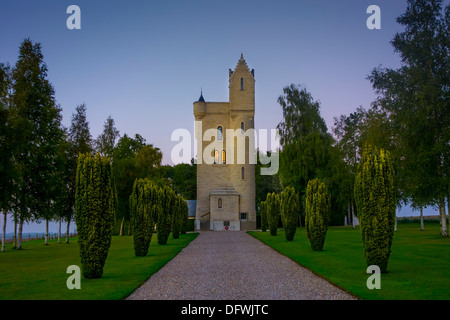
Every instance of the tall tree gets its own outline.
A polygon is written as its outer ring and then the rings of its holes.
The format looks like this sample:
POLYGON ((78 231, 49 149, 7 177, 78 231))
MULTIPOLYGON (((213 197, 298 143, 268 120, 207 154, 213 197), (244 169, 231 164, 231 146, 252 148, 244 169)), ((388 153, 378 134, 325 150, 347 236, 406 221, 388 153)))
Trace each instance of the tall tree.
POLYGON ((159 148, 155 147, 151 144, 147 144, 140 148, 137 153, 136 158, 137 174, 143 178, 148 178, 154 181, 155 183, 162 179, 162 173, 160 169, 162 158, 162 153, 159 148))
POLYGON ((175 192, 182 195, 184 199, 197 199, 197 166, 194 162, 194 159, 192 159, 190 164, 185 163, 181 163, 174 166, 165 165, 159 168, 164 179, 170 182, 175 192))
MULTIPOLYGON (((261 168, 269 166, 267 165, 263 165, 259 160, 255 165, 255 183, 256 187, 255 202, 255 207, 258 213, 261 217, 261 227, 263 223, 261 203, 266 200, 267 193, 280 193, 282 190, 278 173, 271 175, 261 175, 261 168)), ((271 151, 267 151, 265 156, 269 157, 274 156, 271 151)), ((260 159, 264 154, 258 150, 257 153, 260 159)))
POLYGON ((6 64, 0 63, 0 155, 1 153, 0 162, 0 213, 3 213, 2 247, 1 251, 5 251, 5 240, 7 218, 8 212, 12 207, 13 189, 13 184, 15 173, 15 168, 13 160, 13 149, 14 141, 12 140, 13 134, 11 124, 10 113, 12 94, 12 78, 10 65, 6 64))
MULTIPOLYGON (((327 131, 326 123, 320 115, 320 105, 305 88, 300 88, 293 84, 283 89, 284 94, 278 98, 278 102, 282 108, 283 114, 283 121, 277 126, 280 136, 280 143, 281 147, 279 176, 282 187, 293 186, 301 199, 303 199, 306 191, 306 187, 309 180, 317 177, 322 178, 329 175, 329 167, 330 149, 332 142, 332 137, 327 131)), ((303 200, 301 200, 302 207, 300 218, 304 211, 303 200)))
POLYGON ((353 228, 355 228, 355 210, 353 193, 355 175, 357 166, 361 158, 361 154, 366 136, 366 132, 365 121, 367 117, 367 113, 361 106, 355 111, 348 116, 342 115, 338 118, 334 117, 334 125, 332 130, 335 140, 335 155, 333 171, 333 177, 340 176, 340 185, 341 193, 345 198, 344 202, 347 202, 348 218, 352 223, 353 228), (343 166, 341 161, 343 161, 343 166))
POLYGON ((450 170, 450 97, 449 93, 450 65, 449 55, 450 49, 450 4, 445 7, 445 15, 442 9, 442 0, 408 0, 408 5, 405 13, 397 18, 397 22, 404 27, 404 31, 396 34, 391 43, 395 51, 401 55, 402 65, 399 69, 377 68, 372 71, 369 78, 378 96, 373 106, 385 111, 390 122, 394 124, 397 151, 402 162, 401 168, 404 169, 400 183, 406 194, 416 206, 422 207, 428 204, 438 204, 441 220, 441 236, 448 236, 445 213, 445 198, 448 194, 450 170))
POLYGON ((12 114, 17 147, 15 154, 19 174, 17 195, 19 207, 19 231, 18 248, 21 248, 22 223, 32 218, 49 220, 52 215, 51 205, 54 200, 52 193, 55 180, 58 174, 56 168, 57 148, 63 136, 61 125, 61 108, 56 104, 54 90, 47 78, 47 67, 44 61, 40 43, 33 44, 30 39, 25 39, 20 46, 18 60, 12 72, 13 82, 13 110, 12 114))
POLYGON ((125 134, 119 139, 113 153, 113 170, 117 187, 118 203, 118 212, 116 218, 117 219, 116 223, 120 223, 119 234, 123 236, 124 221, 130 221, 129 199, 135 180, 140 177, 138 173, 136 162, 136 157, 139 151, 146 145, 143 137, 137 134, 134 139, 125 134))
POLYGON ((113 118, 110 115, 105 122, 103 132, 99 135, 95 141, 95 148, 97 152, 112 159, 113 155, 114 148, 116 144, 116 140, 120 137, 119 130, 115 127, 115 123, 113 118))
POLYGON ((70 222, 74 219, 75 207, 76 179, 76 174, 78 157, 80 154, 93 153, 92 137, 90 132, 89 123, 87 120, 87 107, 84 103, 77 106, 74 113, 72 113, 71 123, 66 135, 66 150, 61 150, 64 160, 64 176, 67 183, 66 188, 67 193, 66 196, 65 201, 60 208, 66 222, 66 243, 69 243, 69 238, 70 222))
POLYGON ((75 184, 76 172, 78 153, 73 152, 74 148, 69 138, 68 129, 65 128, 64 133, 64 137, 58 147, 58 157, 57 166, 59 174, 58 178, 55 182, 55 192, 57 200, 54 205, 55 215, 59 222, 58 243, 61 243, 61 225, 62 221, 66 221, 66 233, 65 240, 66 244, 69 243, 70 223, 74 219, 75 205, 75 194, 76 188, 75 184))
POLYGON ((72 114, 71 125, 69 129, 69 138, 73 147, 73 152, 76 153, 76 157, 78 157, 78 154, 93 153, 93 148, 92 137, 90 133, 89 124, 87 120, 87 108, 84 103, 77 106, 74 113, 72 114))

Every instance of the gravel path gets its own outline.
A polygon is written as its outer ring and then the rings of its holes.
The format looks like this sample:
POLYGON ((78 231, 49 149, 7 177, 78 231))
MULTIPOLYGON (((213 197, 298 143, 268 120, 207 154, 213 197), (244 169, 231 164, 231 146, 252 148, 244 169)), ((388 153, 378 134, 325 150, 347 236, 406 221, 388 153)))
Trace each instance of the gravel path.
POLYGON ((356 299, 352 296, 267 246, 247 233, 240 231, 228 232, 212 231, 203 232, 176 256, 126 299, 133 300, 258 300, 300 300, 323 299, 356 299))

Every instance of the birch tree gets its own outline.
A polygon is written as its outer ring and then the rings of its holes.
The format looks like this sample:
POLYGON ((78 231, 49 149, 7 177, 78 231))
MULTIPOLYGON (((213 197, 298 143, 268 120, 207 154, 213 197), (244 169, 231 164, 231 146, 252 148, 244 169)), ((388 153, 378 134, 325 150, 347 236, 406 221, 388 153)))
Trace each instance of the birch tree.
POLYGON ((445 210, 445 198, 448 194, 450 169, 450 99, 449 91, 450 67, 450 3, 443 9, 442 0, 408 0, 408 5, 405 13, 397 18, 397 22, 404 27, 404 31, 397 33, 391 42, 394 50, 401 55, 402 64, 399 69, 394 69, 378 67, 371 72, 369 79, 378 96, 374 103, 374 107, 386 112, 389 121, 395 129, 396 146, 398 154, 397 158, 402 160, 402 173, 400 182, 408 197, 419 206, 432 205, 436 204, 439 208, 441 224, 441 235, 447 238, 448 234, 445 210))

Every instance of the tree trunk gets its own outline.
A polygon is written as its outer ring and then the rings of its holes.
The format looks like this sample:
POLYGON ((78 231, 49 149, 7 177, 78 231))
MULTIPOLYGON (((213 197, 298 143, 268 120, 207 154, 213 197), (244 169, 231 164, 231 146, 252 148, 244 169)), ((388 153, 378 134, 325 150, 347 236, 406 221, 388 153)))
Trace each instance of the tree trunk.
POLYGON ((352 228, 355 229, 356 227, 355 222, 354 205, 352 200, 352 228))
POLYGON ((45 236, 45 245, 48 245, 48 219, 46 219, 46 223, 45 236))
POLYGON ((11 248, 15 249, 17 248, 17 244, 16 246, 17 240, 17 218, 16 214, 14 214, 15 218, 14 216, 14 228, 13 243, 13 247, 11 248))
POLYGON ((24 222, 22 217, 20 217, 19 224, 18 234, 17 243, 17 249, 22 249, 21 246, 22 242, 22 238, 23 222, 24 222))
POLYGON ((7 215, 4 211, 3 216, 4 214, 3 224, 2 241, 2 247, 1 251, 3 252, 5 251, 6 239, 6 227, 7 219, 7 215))
POLYGON ((123 232, 124 220, 124 216, 121 222, 119 234, 121 236, 123 236, 123 232))
POLYGON ((70 221, 70 217, 67 222, 66 237, 66 244, 69 244, 69 231, 70 221))
POLYGON ((394 231, 397 231, 397 217, 395 217, 394 231))
POLYGON ((448 195, 447 198, 447 222, 450 222, 449 218, 450 216, 450 195, 448 195))
POLYGON ((62 243, 61 242, 61 218, 62 220, 61 216, 59 219, 59 223, 58 238, 58 244, 62 243))
POLYGON ((346 225, 348 225, 351 218, 351 206, 349 201, 348 203, 348 207, 347 218, 345 224, 346 225))
POLYGON ((444 197, 440 197, 439 200, 439 210, 441 221, 441 236, 444 237, 448 237, 447 225, 446 221, 445 206, 445 202, 444 197))
POLYGON ((420 215, 421 227, 421 231, 424 231, 424 227, 423 212, 423 208, 421 205, 420 210, 420 215))

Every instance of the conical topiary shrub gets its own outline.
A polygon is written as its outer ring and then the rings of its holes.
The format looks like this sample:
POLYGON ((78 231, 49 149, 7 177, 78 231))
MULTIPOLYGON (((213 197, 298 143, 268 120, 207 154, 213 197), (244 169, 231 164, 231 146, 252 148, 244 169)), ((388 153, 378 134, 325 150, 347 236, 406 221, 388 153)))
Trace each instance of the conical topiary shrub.
POLYGON ((316 179, 308 181, 306 196, 306 202, 305 229, 312 248, 315 251, 322 251, 325 241, 330 218, 331 204, 329 192, 325 184, 316 179))
POLYGON ((383 273, 387 272, 387 266, 394 234, 395 218, 395 202, 394 171, 389 152, 382 149, 378 150, 375 146, 367 145, 363 151, 363 155, 356 174, 354 192, 361 232, 367 266, 373 265, 377 265, 383 273))
POLYGON ((80 253, 83 277, 88 278, 101 278, 103 273, 103 269, 111 243, 114 221, 117 208, 117 197, 115 185, 112 173, 111 163, 108 157, 92 156, 89 154, 81 154, 78 159, 76 179, 75 216, 78 234, 78 241, 80 248, 80 253))

